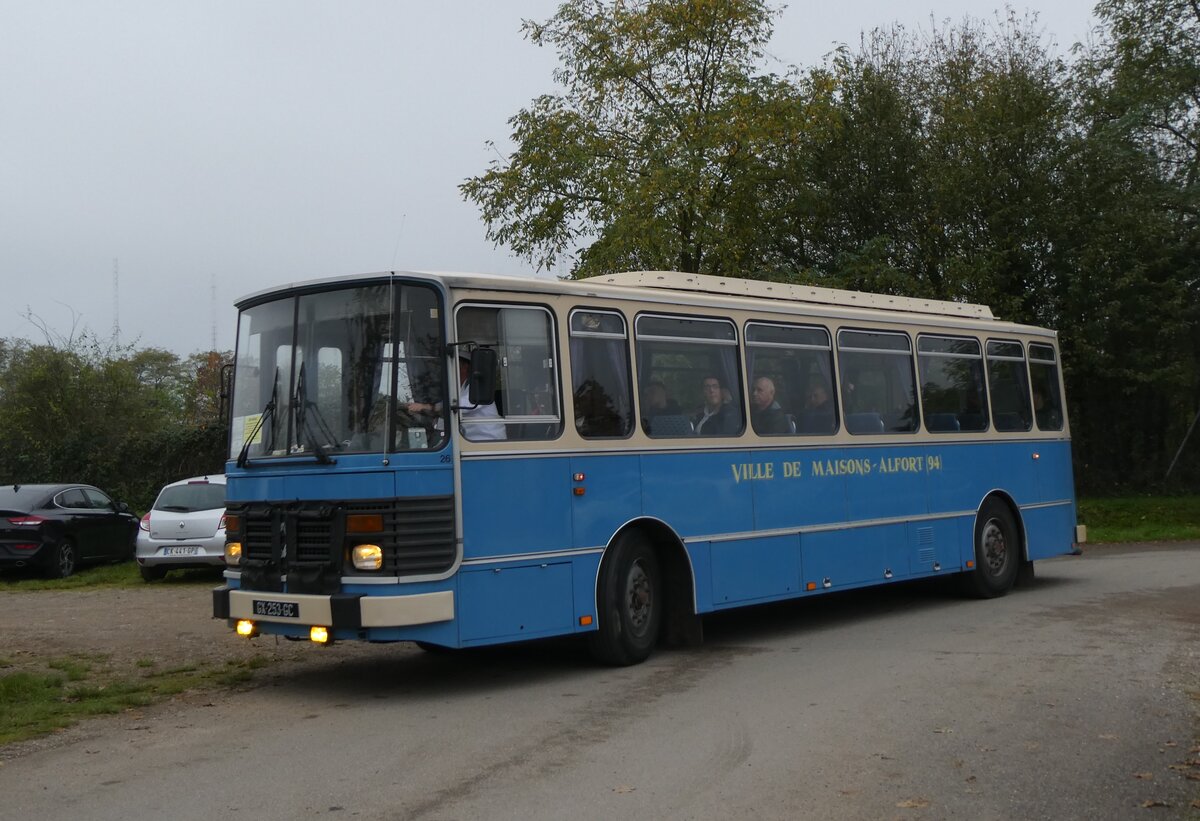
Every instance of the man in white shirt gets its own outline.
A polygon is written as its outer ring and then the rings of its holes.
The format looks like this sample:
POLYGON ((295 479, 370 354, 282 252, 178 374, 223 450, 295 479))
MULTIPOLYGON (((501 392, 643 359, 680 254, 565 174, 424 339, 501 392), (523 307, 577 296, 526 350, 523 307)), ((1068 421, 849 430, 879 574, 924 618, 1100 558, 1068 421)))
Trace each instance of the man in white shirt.
MULTIPOLYGON (((506 428, 501 419, 499 411, 494 401, 487 404, 476 404, 469 391, 470 358, 460 355, 459 360, 460 389, 459 393, 460 405, 460 428, 467 439, 471 441, 497 441, 506 440, 506 428)), ((432 404, 411 402, 405 405, 410 412, 436 414, 440 415, 442 411, 441 402, 432 404)))

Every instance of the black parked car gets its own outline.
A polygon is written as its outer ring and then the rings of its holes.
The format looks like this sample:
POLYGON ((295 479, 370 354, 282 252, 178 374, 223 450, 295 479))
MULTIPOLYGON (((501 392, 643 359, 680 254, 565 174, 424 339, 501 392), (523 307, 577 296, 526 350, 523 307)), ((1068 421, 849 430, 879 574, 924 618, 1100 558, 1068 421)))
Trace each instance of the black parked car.
POLYGON ((139 520, 124 503, 115 501, 94 486, 75 484, 43 484, 39 485, 9 485, 0 487, 0 566, 37 566, 51 578, 69 577, 81 563, 126 560, 134 556, 139 520))

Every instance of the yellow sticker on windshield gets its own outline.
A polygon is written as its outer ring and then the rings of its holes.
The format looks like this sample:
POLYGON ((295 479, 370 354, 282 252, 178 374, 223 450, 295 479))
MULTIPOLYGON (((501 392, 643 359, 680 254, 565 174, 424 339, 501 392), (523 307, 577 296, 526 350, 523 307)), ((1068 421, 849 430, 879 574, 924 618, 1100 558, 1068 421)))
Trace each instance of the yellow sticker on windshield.
POLYGON ((244 417, 243 424, 243 446, 248 442, 255 444, 262 444, 262 431, 259 422, 262 416, 261 414, 254 414, 244 417))

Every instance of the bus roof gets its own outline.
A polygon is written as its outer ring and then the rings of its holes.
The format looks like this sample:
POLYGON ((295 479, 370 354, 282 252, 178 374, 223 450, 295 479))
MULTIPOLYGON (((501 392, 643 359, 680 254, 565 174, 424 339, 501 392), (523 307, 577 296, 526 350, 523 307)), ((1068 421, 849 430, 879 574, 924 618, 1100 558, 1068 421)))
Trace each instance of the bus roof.
POLYGON ((919 323, 921 316, 939 317, 958 327, 989 327, 1056 337, 1054 330, 996 319, 988 306, 970 303, 907 297, 793 284, 667 271, 635 271, 596 276, 578 280, 480 273, 416 270, 400 270, 331 277, 283 284, 247 295, 235 302, 239 310, 294 290, 321 289, 354 282, 395 277, 412 277, 439 281, 451 288, 553 294, 589 294, 624 299, 648 299, 652 301, 674 301, 672 294, 678 294, 682 304, 713 304, 713 300, 774 300, 779 310, 786 311, 788 303, 813 306, 813 314, 885 318, 889 313, 899 320, 904 315, 919 323))

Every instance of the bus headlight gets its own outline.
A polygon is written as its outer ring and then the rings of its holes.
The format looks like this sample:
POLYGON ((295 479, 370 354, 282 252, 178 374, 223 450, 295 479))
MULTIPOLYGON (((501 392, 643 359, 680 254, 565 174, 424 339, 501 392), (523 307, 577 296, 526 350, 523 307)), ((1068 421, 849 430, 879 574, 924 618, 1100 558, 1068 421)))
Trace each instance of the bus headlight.
POLYGON ((352 547, 352 563, 356 570, 380 570, 383 565, 383 551, 379 545, 369 544, 363 544, 352 547))
POLYGON ((239 542, 226 542, 224 549, 224 558, 225 562, 228 566, 235 567, 240 565, 242 554, 242 544, 239 542))

